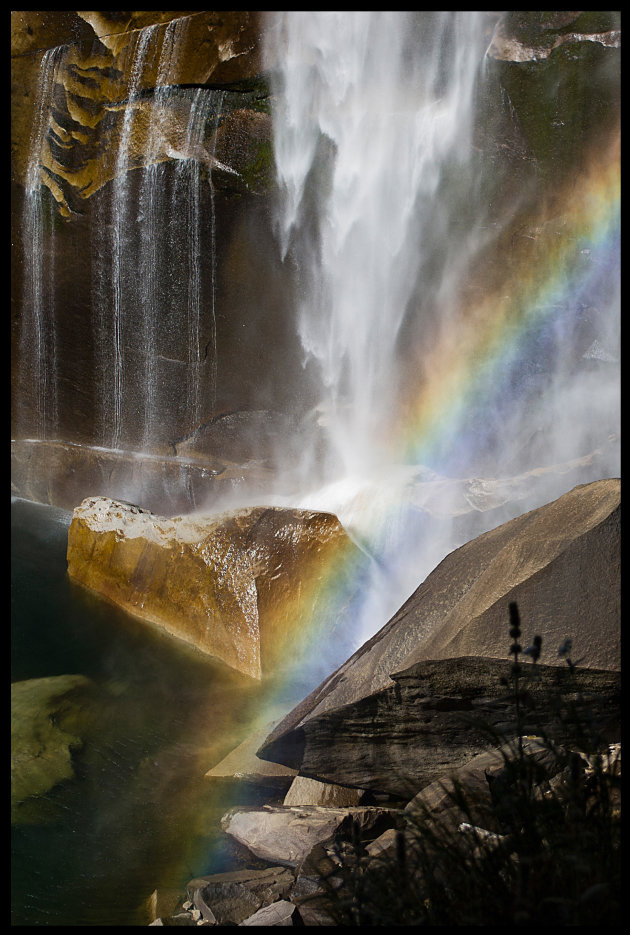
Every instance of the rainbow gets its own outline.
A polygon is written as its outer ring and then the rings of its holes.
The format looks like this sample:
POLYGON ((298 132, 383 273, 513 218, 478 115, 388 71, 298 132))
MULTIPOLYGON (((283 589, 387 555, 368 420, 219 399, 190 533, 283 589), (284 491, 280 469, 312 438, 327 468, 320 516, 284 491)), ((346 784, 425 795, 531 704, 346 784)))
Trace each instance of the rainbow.
MULTIPOLYGON (((446 310, 446 324, 430 351, 420 347, 423 364, 416 383, 409 388, 391 439, 392 464, 431 466, 447 479, 450 466, 468 470, 470 454, 480 442, 480 424, 488 413, 507 412, 526 404, 514 379, 523 361, 535 359, 548 345, 561 346, 563 329, 570 329, 589 295, 601 293, 602 275, 613 288, 618 284, 620 263, 620 140, 616 134, 609 147, 588 163, 586 170, 569 181, 556 197, 518 221, 518 229, 535 232, 535 237, 512 238, 513 230, 504 233, 503 244, 510 243, 510 266, 486 296, 478 283, 474 294, 480 297, 473 304, 461 296, 458 308, 446 310), (475 422, 470 413, 482 415, 475 422)), ((366 639, 386 623, 388 616, 379 617, 368 604, 379 569, 384 576, 378 587, 388 587, 387 574, 396 575, 412 553, 417 573, 415 587, 440 559, 423 541, 422 511, 414 511, 406 531, 396 511, 400 505, 393 496, 390 511, 375 524, 368 547, 371 556, 353 549, 337 554, 329 573, 330 604, 337 592, 353 626, 361 616, 360 628, 366 639), (421 573, 421 560, 431 565, 421 573), (392 534, 399 541, 385 543, 392 534)), ((315 629, 320 647, 326 644, 326 622, 320 619, 315 629)), ((309 507, 328 509, 326 503, 313 501, 309 507)))
MULTIPOLYGON (((414 588, 443 556, 423 533, 424 511, 412 508, 405 516, 405 504, 396 496, 395 465, 443 467, 451 449, 464 471, 468 469, 467 457, 479 441, 479 423, 471 424, 470 412, 485 414, 524 405, 513 379, 523 360, 535 358, 547 344, 562 344, 562 329, 574 326, 571 317, 600 286, 601 272, 614 287, 619 276, 620 252, 620 142, 617 134, 612 144, 541 207, 518 219, 516 229, 534 233, 514 239, 514 228, 504 231, 499 247, 510 245, 510 265, 492 288, 483 293, 483 283, 473 283, 467 295, 462 291, 454 308, 446 309, 445 325, 430 350, 419 348, 423 363, 422 371, 408 392, 391 440, 391 472, 386 468, 382 488, 370 487, 371 478, 355 492, 357 509, 369 511, 383 490, 389 495, 378 518, 366 524, 366 550, 356 549, 357 540, 326 491, 317 491, 299 506, 336 512, 354 541, 339 548, 312 594, 301 594, 313 611, 304 634, 305 645, 318 648, 295 669, 275 674, 273 700, 289 695, 296 683, 311 678, 327 667, 328 646, 331 658, 338 655, 344 634, 351 640, 371 638, 398 608, 407 595, 390 592, 398 600, 393 610, 381 613, 382 608, 371 603, 375 591, 388 589, 406 562, 414 572, 414 588), (473 303, 466 299, 471 293, 478 297, 473 303), (336 619, 336 632, 330 625, 336 619)), ((449 475, 446 471, 438 476, 449 486, 449 475)))
POLYGON ((394 444, 398 445, 402 462, 427 464, 444 443, 463 431, 470 411, 481 406, 488 410, 506 394, 515 363, 531 352, 534 341, 544 341, 544 330, 561 329, 563 322, 553 315, 568 304, 578 309, 581 297, 588 295, 601 268, 609 270, 611 280, 619 277, 620 227, 620 140, 618 132, 608 147, 588 164, 584 174, 573 178, 554 199, 520 226, 536 233, 511 244, 508 274, 491 293, 471 305, 463 301, 432 348, 421 347, 423 362, 419 378, 407 391, 396 426, 394 444), (532 236, 536 237, 534 258, 532 257, 532 236))

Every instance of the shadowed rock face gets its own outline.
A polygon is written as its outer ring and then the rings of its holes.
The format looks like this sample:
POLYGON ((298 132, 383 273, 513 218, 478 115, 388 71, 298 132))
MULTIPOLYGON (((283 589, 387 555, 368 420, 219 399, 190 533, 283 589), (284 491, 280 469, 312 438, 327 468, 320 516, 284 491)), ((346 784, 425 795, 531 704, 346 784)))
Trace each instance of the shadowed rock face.
POLYGON ((71 577, 136 615, 151 622, 256 679, 298 659, 309 641, 316 638, 318 626, 325 626, 328 639, 334 627, 335 605, 328 603, 327 572, 334 559, 355 549, 337 519, 333 515, 299 510, 255 507, 216 516, 158 517, 130 504, 97 497, 86 499, 75 511, 68 535, 68 570, 71 577))
POLYGON ((287 896, 294 881, 293 874, 287 867, 275 866, 262 869, 236 870, 193 879, 187 884, 187 892, 192 902, 200 908, 203 918, 208 918, 207 912, 208 908, 218 924, 231 925, 238 925, 261 908, 271 905, 287 896))
MULTIPOLYGON (((418 790, 445 777, 494 745, 492 732, 511 739, 517 733, 513 692, 504 683, 510 672, 510 662, 468 657, 420 662, 392 676, 393 685, 354 702, 305 719, 291 728, 277 728, 257 754, 289 765, 314 778, 410 799, 418 790)), ((558 730, 557 710, 563 695, 579 693, 583 712, 610 743, 620 737, 620 673, 581 669, 572 675, 567 668, 524 665, 522 732, 529 735, 538 731, 553 737, 558 730)))
MULTIPOLYGON (((430 743, 442 745, 434 714, 420 716, 412 697, 411 710, 404 710, 397 699, 405 677, 416 666, 438 664, 429 660, 445 660, 439 696, 453 694, 451 682, 458 670, 452 659, 463 656, 496 657, 483 660, 485 666, 495 666, 496 680, 509 654, 509 602, 518 602, 524 641, 530 641, 536 633, 542 635, 542 662, 552 668, 567 665, 556 653, 564 638, 572 637, 576 661, 583 667, 618 671, 620 667, 620 480, 608 479, 577 487, 555 501, 504 524, 455 550, 437 567, 380 632, 373 637, 301 703, 277 726, 258 754, 292 766, 305 775, 347 785, 363 785, 359 778, 366 773, 365 759, 373 755, 375 764, 389 763, 390 739, 400 735, 400 743, 390 749, 404 750, 415 729, 433 738, 430 743), (361 743, 374 734, 369 753, 362 747, 363 766, 354 774, 350 759, 337 743, 334 770, 323 772, 304 753, 312 742, 314 719, 320 726, 316 745, 333 745, 333 737, 354 733, 361 743)), ((485 692, 494 693, 482 667, 476 675, 485 692)), ((449 760, 437 757, 442 771, 449 760)))
POLYGON ((529 153, 536 161, 541 172, 556 180, 570 169, 576 154, 582 151, 586 141, 604 137, 619 118, 621 22, 619 11, 511 11, 502 15, 487 51, 488 65, 496 74, 509 99, 529 153))

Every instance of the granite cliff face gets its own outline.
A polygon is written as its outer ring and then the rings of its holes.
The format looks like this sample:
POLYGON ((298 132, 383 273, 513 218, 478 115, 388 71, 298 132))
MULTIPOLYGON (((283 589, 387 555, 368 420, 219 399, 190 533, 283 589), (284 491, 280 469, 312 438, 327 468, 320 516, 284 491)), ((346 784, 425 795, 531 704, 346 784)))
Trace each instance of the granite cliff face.
POLYGON ((577 153, 583 150, 586 142, 601 134, 602 139, 619 120, 621 29, 620 13, 616 11, 510 11, 502 16, 497 25, 487 52, 490 67, 494 69, 509 100, 524 143, 539 169, 546 175, 553 173, 557 181, 569 170, 577 153))
POLYGON ((304 650, 321 639, 338 641, 341 654, 351 635, 336 627, 341 613, 339 605, 329 598, 330 566, 356 550, 334 515, 306 511, 258 507, 215 516, 159 517, 128 504, 97 497, 86 499, 75 511, 68 535, 68 575, 135 615, 152 623, 257 680, 299 662, 304 650))
POLYGON ((224 174, 235 178, 236 191, 244 189, 246 183, 237 181, 248 154, 246 142, 240 147, 213 139, 195 149, 186 138, 190 97, 164 95, 156 102, 160 88, 218 85, 248 89, 231 93, 219 118, 221 138, 231 137, 230 113, 236 111, 232 123, 258 141, 268 141, 268 130, 261 132, 261 117, 243 121, 243 112, 255 109, 265 94, 260 85, 259 21, 256 13, 149 11, 123 13, 84 11, 61 14, 20 11, 12 13, 12 42, 14 67, 13 104, 19 118, 13 129, 14 174, 25 183, 32 139, 33 107, 38 105, 34 80, 37 76, 36 60, 56 49, 57 67, 50 71, 48 92, 56 104, 50 112, 41 114, 47 125, 39 128, 43 144, 39 170, 40 182, 49 189, 62 216, 67 218, 121 170, 116 155, 125 119, 132 125, 124 130, 131 157, 124 171, 172 158, 198 158, 212 169, 221 167, 224 174), (147 66, 136 76, 139 30, 151 30, 142 38, 153 45, 147 66), (222 164, 221 155, 229 149, 232 164, 222 164), (124 109, 131 91, 135 97, 131 111, 124 109))
MULTIPOLYGON (((73 443, 72 455, 80 471, 86 456, 80 445, 173 456, 174 442, 215 417, 248 409, 291 409, 297 402, 289 390, 298 342, 286 314, 288 284, 273 241, 269 194, 275 188, 269 91, 261 63, 262 14, 242 11, 40 12, 12 12, 12 263, 13 439, 73 443), (118 406, 122 433, 111 429, 110 416, 118 406), (270 373, 284 372, 284 381, 271 381, 270 373)), ((16 463, 15 482, 20 489, 24 480, 16 463)), ((106 492, 124 497, 113 485, 106 492)))

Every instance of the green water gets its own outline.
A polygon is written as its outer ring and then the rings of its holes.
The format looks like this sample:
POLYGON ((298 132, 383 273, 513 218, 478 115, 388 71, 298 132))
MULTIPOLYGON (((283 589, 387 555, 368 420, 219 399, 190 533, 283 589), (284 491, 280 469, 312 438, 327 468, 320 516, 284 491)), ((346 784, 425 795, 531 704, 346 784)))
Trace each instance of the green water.
POLYGON ((74 777, 20 803, 12 830, 12 925, 114 925, 147 924, 140 906, 156 887, 182 887, 191 877, 224 869, 229 858, 217 822, 238 791, 225 787, 220 795, 203 774, 243 739, 273 688, 260 686, 109 605, 71 581, 66 574, 65 550, 70 513, 21 500, 12 500, 12 605, 11 682, 77 673, 92 679, 96 713, 72 759, 74 777))

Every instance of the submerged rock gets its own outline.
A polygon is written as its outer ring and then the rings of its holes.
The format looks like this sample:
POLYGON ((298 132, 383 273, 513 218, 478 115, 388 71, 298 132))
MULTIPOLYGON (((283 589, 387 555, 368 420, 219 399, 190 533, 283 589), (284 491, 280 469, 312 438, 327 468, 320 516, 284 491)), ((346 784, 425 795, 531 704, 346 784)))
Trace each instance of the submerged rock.
MULTIPOLYGON (((214 516, 159 517, 132 505, 102 497, 92 497, 75 509, 68 535, 68 571, 71 577, 132 613, 152 623, 241 672, 258 679, 296 663, 307 646, 317 638, 331 639, 343 604, 344 570, 358 552, 334 515, 306 510, 254 507, 214 516)), ((337 631, 340 658, 349 636, 337 631)))
POLYGON ((26 799, 43 795, 60 782, 75 778, 71 754, 83 746, 82 734, 91 716, 90 709, 84 705, 85 692, 93 683, 83 675, 64 675, 20 681, 11 685, 11 793, 12 819, 19 822, 25 813, 20 806, 26 799))

